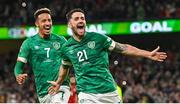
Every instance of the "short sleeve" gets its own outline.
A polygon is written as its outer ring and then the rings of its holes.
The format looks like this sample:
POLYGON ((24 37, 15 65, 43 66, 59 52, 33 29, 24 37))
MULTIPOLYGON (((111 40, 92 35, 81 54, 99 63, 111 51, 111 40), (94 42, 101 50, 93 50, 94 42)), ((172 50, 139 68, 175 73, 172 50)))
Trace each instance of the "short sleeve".
POLYGON ((115 47, 115 41, 113 40, 109 37, 105 35, 102 35, 103 46, 104 48, 110 50, 108 51, 112 51, 115 47))
POLYGON ((29 43, 27 38, 22 44, 19 51, 18 56, 17 62, 18 61, 20 61, 24 63, 28 63, 27 62, 30 51, 30 46, 28 45, 29 43))
POLYGON ((62 64, 65 65, 71 66, 72 64, 68 57, 67 57, 66 53, 66 49, 64 45, 63 45, 60 52, 60 55, 62 59, 62 64))

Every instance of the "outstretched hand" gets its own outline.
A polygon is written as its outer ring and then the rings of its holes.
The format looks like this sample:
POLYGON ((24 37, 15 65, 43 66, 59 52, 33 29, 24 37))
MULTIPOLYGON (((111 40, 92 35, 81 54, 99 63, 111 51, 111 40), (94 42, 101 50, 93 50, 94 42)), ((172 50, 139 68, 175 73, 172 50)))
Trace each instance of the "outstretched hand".
POLYGON ((51 84, 53 85, 48 88, 48 93, 53 95, 57 93, 60 87, 60 86, 57 82, 53 81, 46 81, 51 84))
POLYGON ((16 80, 19 85, 22 85, 25 81, 28 75, 26 74, 20 74, 16 76, 16 80))
POLYGON ((157 48, 152 51, 151 52, 150 56, 148 57, 152 60, 162 62, 167 58, 167 54, 164 52, 159 52, 157 51, 161 48, 158 46, 157 48))

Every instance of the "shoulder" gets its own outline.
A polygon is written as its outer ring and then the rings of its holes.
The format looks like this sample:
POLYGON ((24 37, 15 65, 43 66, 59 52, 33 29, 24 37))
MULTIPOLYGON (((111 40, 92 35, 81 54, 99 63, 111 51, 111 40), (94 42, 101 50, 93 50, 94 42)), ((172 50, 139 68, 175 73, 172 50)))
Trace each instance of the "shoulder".
POLYGON ((64 48, 68 48, 74 44, 73 38, 71 36, 63 45, 62 47, 64 48))
POLYGON ((63 46, 65 47, 71 44, 71 38, 69 39, 65 42, 63 46))
POLYGON ((87 35, 91 37, 93 36, 102 37, 100 36, 105 36, 107 35, 95 32, 86 32, 87 35))
POLYGON ((30 42, 36 40, 37 36, 38 38, 37 33, 36 35, 26 38, 25 42, 26 41, 30 42))
POLYGON ((23 43, 31 43, 35 38, 35 36, 31 36, 33 37, 29 37, 24 40, 23 43))
POLYGON ((22 45, 28 46, 32 46, 32 43, 36 43, 36 41, 38 37, 37 33, 36 35, 35 35, 31 37, 26 38, 23 42, 22 45))
POLYGON ((88 39, 91 39, 99 41, 103 41, 109 38, 106 34, 104 34, 93 32, 87 32, 88 39))
POLYGON ((66 40, 64 36, 59 35, 55 34, 51 34, 53 38, 62 40, 66 40))
POLYGON ((32 42, 31 40, 33 39, 30 38, 26 38, 21 45, 21 48, 29 48, 29 47, 32 42))
POLYGON ((57 34, 50 34, 54 37, 52 38, 61 39, 65 39, 65 37, 57 34))

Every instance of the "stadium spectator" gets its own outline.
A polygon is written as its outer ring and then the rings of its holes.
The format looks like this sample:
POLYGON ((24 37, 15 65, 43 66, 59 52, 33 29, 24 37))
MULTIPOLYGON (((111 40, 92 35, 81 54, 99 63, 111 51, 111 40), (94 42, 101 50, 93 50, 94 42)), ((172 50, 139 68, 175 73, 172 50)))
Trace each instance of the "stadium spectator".
POLYGON ((9 2, 5 2, 5 0, 1 0, 3 1, 0 4, 0 13, 1 11, 0 18, 0 25, 3 26, 19 26, 27 24, 32 25, 33 21, 33 17, 32 15, 36 9, 42 8, 43 7, 47 7, 51 9, 53 18, 55 23, 64 23, 66 22, 65 18, 65 14, 70 10, 73 8, 80 8, 84 9, 87 13, 87 20, 91 22, 98 21, 112 21, 123 20, 152 19, 176 18, 178 18, 180 13, 179 12, 180 8, 178 4, 180 3, 179 0, 148 0, 135 0, 137 1, 131 0, 78 0, 74 1, 70 0, 46 0, 46 2, 36 1, 37 0, 25 1, 18 1, 20 2, 13 1, 9 2))

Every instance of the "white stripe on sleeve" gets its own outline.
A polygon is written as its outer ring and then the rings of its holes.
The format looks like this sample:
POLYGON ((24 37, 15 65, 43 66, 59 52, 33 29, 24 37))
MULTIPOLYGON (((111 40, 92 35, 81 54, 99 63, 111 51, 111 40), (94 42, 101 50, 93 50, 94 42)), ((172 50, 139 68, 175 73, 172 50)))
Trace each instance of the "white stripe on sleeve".
POLYGON ((109 48, 109 51, 112 51, 115 47, 115 41, 112 40, 112 42, 109 48))
POLYGON ((19 57, 18 56, 17 61, 20 61, 24 63, 27 63, 27 59, 22 57, 19 57))

